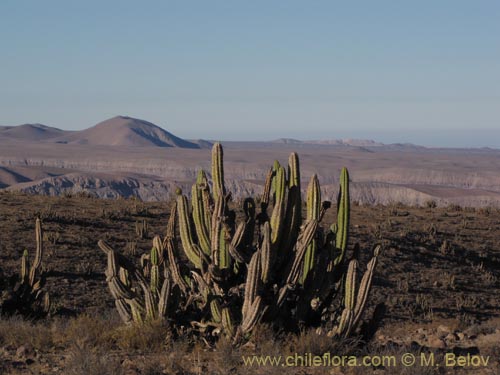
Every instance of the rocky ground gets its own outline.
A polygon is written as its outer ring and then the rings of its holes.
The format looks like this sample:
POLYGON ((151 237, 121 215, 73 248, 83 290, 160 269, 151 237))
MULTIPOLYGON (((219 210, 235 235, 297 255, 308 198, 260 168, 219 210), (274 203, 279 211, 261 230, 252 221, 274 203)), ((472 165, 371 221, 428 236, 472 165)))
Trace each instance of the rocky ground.
MULTIPOLYGON (((125 254, 136 259, 150 249, 152 236, 164 233, 169 213, 168 203, 145 203, 131 199, 101 200, 78 194, 56 198, 1 192, 0 197, 0 263, 5 277, 18 272, 22 253, 26 247, 33 255, 35 217, 42 217, 45 234, 47 285, 52 301, 52 316, 41 321, 31 322, 15 317, 0 319, 0 374, 123 374, 276 373, 283 370, 272 366, 245 366, 242 356, 263 355, 287 356, 302 353, 366 356, 394 356, 398 366, 289 367, 286 372, 302 374, 346 373, 419 374, 500 374, 500 247, 500 212, 497 208, 463 209, 457 206, 435 207, 396 206, 352 206, 352 243, 359 242, 363 250, 362 262, 366 260, 374 243, 383 243, 384 249, 376 273, 371 298, 364 318, 368 320, 376 310, 381 317, 378 328, 369 343, 339 342, 312 332, 304 332, 300 335, 283 335, 267 331, 264 326, 244 348, 233 349, 224 341, 210 345, 172 336, 167 326, 148 326, 139 331, 122 327, 107 289, 104 274, 106 258, 96 245, 98 239, 105 239, 125 254), (417 357, 417 365, 405 367, 401 362, 405 352, 417 357), (148 231, 142 238, 136 233, 136 224, 146 220, 148 231), (422 352, 426 361, 430 352, 435 356, 434 366, 419 364, 422 352), (455 366, 445 366, 453 354, 455 366)), ((333 221, 334 209, 330 209, 325 219, 327 223, 333 221)))

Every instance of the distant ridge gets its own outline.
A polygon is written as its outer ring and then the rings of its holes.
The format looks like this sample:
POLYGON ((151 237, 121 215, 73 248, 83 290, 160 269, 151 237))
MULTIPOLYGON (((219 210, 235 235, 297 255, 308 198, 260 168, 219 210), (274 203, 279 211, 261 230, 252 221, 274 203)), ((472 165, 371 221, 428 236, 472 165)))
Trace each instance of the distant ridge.
POLYGON ((212 148, 213 144, 214 143, 207 140, 199 139, 197 140, 189 140, 192 142, 198 145, 199 145, 200 148, 204 149, 208 149, 212 148))
POLYGON ((50 139, 58 137, 66 133, 66 132, 60 129, 48 126, 41 124, 36 123, 34 124, 25 124, 17 126, 4 126, 0 127, 0 137, 8 137, 14 139, 34 141, 38 141, 50 139))
POLYGON ((90 128, 59 137, 55 141, 59 143, 107 146, 147 146, 168 147, 191 148, 200 148, 200 145, 180 138, 172 134, 158 126, 150 122, 143 120, 125 116, 117 116, 101 122, 90 128))
POLYGON ((306 141, 296 140, 298 139, 286 138, 281 138, 271 141, 273 143, 292 144, 301 144, 306 143, 306 141))
POLYGON ((282 138, 271 141, 272 143, 293 144, 299 145, 303 144, 320 145, 350 146, 361 147, 378 147, 387 146, 383 143, 377 142, 372 140, 356 139, 341 139, 319 140, 306 140, 304 141, 295 139, 287 138, 282 138))

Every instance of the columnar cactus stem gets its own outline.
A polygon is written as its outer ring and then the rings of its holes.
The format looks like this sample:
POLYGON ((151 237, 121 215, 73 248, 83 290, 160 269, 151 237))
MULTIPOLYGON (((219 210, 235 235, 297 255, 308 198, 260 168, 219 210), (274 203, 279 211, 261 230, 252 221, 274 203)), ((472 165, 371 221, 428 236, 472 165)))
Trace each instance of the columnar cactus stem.
POLYGON ((225 269, 229 268, 231 264, 231 260, 229 252, 229 245, 228 241, 230 240, 230 235, 229 235, 227 227, 223 226, 220 231, 219 246, 219 252, 218 265, 220 269, 225 269))
POLYGON ((222 325, 226 334, 228 337, 232 337, 234 335, 235 331, 233 321, 230 310, 228 307, 223 307, 222 310, 222 325))
POLYGON ((255 252, 251 259, 250 263, 248 267, 248 271, 245 286, 243 307, 242 308, 242 316, 246 316, 253 303, 256 298, 259 291, 261 287, 261 274, 262 270, 260 258, 260 252, 255 252))
POLYGON ((285 211, 285 189, 286 185, 285 170, 282 166, 277 166, 276 174, 273 180, 275 202, 271 218, 271 243, 276 247, 279 243, 280 237, 282 233, 283 229, 285 211))
POLYGON ((159 295, 158 306, 158 317, 161 318, 165 318, 166 316, 171 288, 170 278, 166 277, 163 282, 161 290, 159 295))
POLYGON ((34 286, 37 276, 40 272, 41 265, 43 254, 43 233, 40 219, 37 217, 35 227, 36 249, 35 258, 31 266, 29 280, 31 286, 34 286))
MULTIPOLYGON (((311 178, 307 191, 307 220, 309 221, 313 220, 319 222, 320 211, 321 203, 321 195, 319 183, 317 176, 314 174, 311 178)), ((305 256, 304 262, 304 266, 301 279, 301 284, 304 284, 308 276, 310 271, 313 270, 315 262, 315 258, 317 250, 317 244, 316 239, 313 238, 310 243, 307 249, 305 256)))
POLYGON ((241 333, 246 334, 252 330, 259 321, 266 309, 263 305, 263 301, 261 296, 257 296, 248 310, 246 315, 244 315, 241 325, 241 333))
POLYGON ((212 218, 211 239, 211 253, 212 261, 216 266, 220 266, 221 256, 220 252, 221 238, 223 237, 222 228, 222 224, 224 213, 225 200, 223 196, 219 195, 215 201, 215 205, 212 218))
POLYGON ((25 249, 22 256, 21 261, 21 282, 25 283, 28 281, 29 275, 30 266, 29 265, 28 251, 29 250, 25 249))
POLYGON ((358 266, 357 260, 353 259, 350 261, 345 280, 345 297, 344 307, 338 327, 334 331, 335 334, 346 337, 349 336, 358 324, 365 307, 372 281, 374 271, 381 247, 378 244, 373 251, 373 256, 367 265, 367 268, 360 283, 358 292, 356 289, 356 274, 358 266))
POLYGON ((212 211, 213 200, 210 194, 210 189, 206 175, 204 171, 200 170, 198 174, 197 183, 198 186, 201 191, 202 201, 203 221, 204 227, 209 231, 211 227, 212 211))
POLYGON ((262 197, 261 198, 261 213, 264 213, 267 208, 269 204, 271 191, 272 188, 273 178, 274 173, 273 168, 270 168, 266 176, 264 188, 262 197))
POLYGON ((165 239, 175 239, 175 228, 176 224, 177 208, 177 201, 174 200, 172 203, 172 207, 170 212, 169 221, 168 219, 166 234, 165 239))
POLYGON ((367 269, 364 274, 360 283, 359 289, 357 297, 356 304, 354 311, 353 326, 354 327, 359 323, 361 316, 364 310, 372 283, 373 276, 377 261, 381 250, 381 246, 377 245, 374 250, 372 259, 367 263, 367 269))
POLYGON ((281 307, 290 290, 294 288, 299 281, 301 266, 303 263, 306 250, 310 243, 313 239, 317 229, 318 223, 316 220, 310 220, 301 226, 301 231, 297 240, 296 250, 294 254, 293 261, 289 266, 289 271, 285 283, 281 288, 279 292, 279 296, 276 304, 278 308, 281 307))
POLYGON ((192 194, 191 199, 193 211, 193 219, 195 226, 196 233, 199 241, 199 245, 206 255, 210 255, 211 251, 209 233, 209 229, 206 225, 206 216, 205 207, 203 199, 203 194, 202 187, 197 183, 192 186, 192 194))
POLYGON ((159 270, 159 252, 155 246, 151 250, 150 256, 151 268, 150 287, 152 292, 154 293, 158 291, 160 281, 159 270))
POLYGON ((264 284, 266 284, 269 282, 271 273, 275 258, 275 252, 271 248, 270 233, 270 229, 269 222, 266 222, 263 227, 263 235, 262 242, 260 247, 261 257, 260 255, 261 267, 261 279, 264 284))
POLYGON ((222 147, 220 143, 214 143, 212 150, 212 169, 213 191, 214 199, 225 196, 224 178, 223 165, 223 152, 222 147))
POLYGON ((174 282, 179 288, 184 295, 186 295, 189 288, 188 284, 186 282, 182 276, 178 263, 178 261, 175 257, 174 250, 174 246, 173 239, 168 239, 166 243, 166 247, 168 259, 168 264, 171 276, 174 282))
POLYGON ((335 261, 335 265, 343 261, 348 242, 348 232, 350 212, 349 189, 349 177, 347 169, 344 167, 341 172, 339 192, 337 202, 337 224, 336 239, 335 243, 337 248, 341 250, 341 252, 335 261))
POLYGON ((297 239, 301 223, 301 195, 300 174, 298 154, 292 153, 289 158, 288 171, 288 188, 289 188, 284 228, 285 234, 283 237, 281 247, 284 253, 284 257, 288 257, 297 239))
POLYGON ((211 312, 212 318, 213 319, 215 323, 221 323, 222 319, 222 311, 219 299, 215 298, 211 300, 210 305, 211 312))
POLYGON ((194 238, 192 234, 191 222, 189 216, 187 199, 184 195, 180 194, 177 198, 177 206, 179 225, 180 235, 183 249, 187 257, 194 265, 197 269, 202 269, 202 263, 201 250, 198 245, 194 242, 194 238))

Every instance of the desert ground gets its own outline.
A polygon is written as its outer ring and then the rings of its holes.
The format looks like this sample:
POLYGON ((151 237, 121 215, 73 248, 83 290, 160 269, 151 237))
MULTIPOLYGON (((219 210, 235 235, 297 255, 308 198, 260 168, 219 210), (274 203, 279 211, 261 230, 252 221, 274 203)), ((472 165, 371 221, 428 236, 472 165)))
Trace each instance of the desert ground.
MULTIPOLYGON (((34 250, 34 218, 42 217, 46 257, 47 287, 52 301, 51 317, 35 321, 5 316, 0 322, 0 371, 7 374, 128 374, 275 373, 278 369, 268 366, 244 367, 241 355, 284 355, 288 353, 339 353, 347 355, 400 355, 404 353, 433 353, 440 359, 447 353, 484 355, 490 358, 488 365, 481 367, 458 367, 330 368, 327 373, 352 373, 413 374, 470 373, 495 374, 499 372, 500 338, 500 250, 497 245, 500 234, 500 210, 492 208, 429 207, 352 205, 352 241, 360 242, 363 260, 375 242, 382 243, 384 248, 375 276, 372 294, 364 319, 368 321, 376 309, 382 312, 377 329, 369 342, 339 342, 309 331, 287 336, 261 328, 247 346, 235 349, 222 340, 212 345, 198 342, 191 337, 173 337, 167 325, 125 328, 119 319, 105 281, 106 256, 97 246, 97 239, 105 239, 124 254, 137 260, 150 250, 152 235, 165 233, 169 212, 169 202, 142 202, 136 199, 101 199, 79 195, 48 197, 5 191, 0 194, 0 260, 5 277, 18 272, 23 249, 34 250), (143 220, 148 222, 148 232, 140 239, 134 225, 143 220)), ((298 367, 286 370, 298 374, 324 374, 325 368, 298 367)), ((328 223, 334 221, 332 208, 323 220, 328 223)))
POLYGON ((187 327, 174 327, 172 322, 125 326, 120 319, 105 279, 106 255, 96 244, 101 238, 137 265, 142 255, 150 252, 154 235, 165 235, 175 188, 189 191, 200 168, 210 170, 210 140, 185 141, 145 121, 119 116, 85 130, 73 133, 37 124, 0 128, 0 265, 2 282, 19 274, 25 248, 33 259, 35 244, 35 219, 40 218, 43 226, 45 288, 51 297, 50 315, 41 319, 4 314, 0 320, 0 374, 273 374, 283 370, 282 366, 250 365, 244 361, 253 356, 291 356, 302 353, 363 357, 393 357, 397 363, 362 366, 298 366, 286 368, 289 374, 500 374, 500 199, 500 150, 427 148, 408 144, 387 145, 363 140, 303 141, 284 139, 266 142, 223 142, 225 183, 232 196, 231 207, 242 216, 241 198, 261 195, 267 173, 275 159, 285 164, 291 151, 299 154, 303 190, 312 174, 318 174, 323 199, 333 203, 320 224, 325 228, 334 222, 340 168, 349 168, 351 187, 350 251, 356 242, 361 248, 360 262, 365 265, 375 244, 383 246, 363 320, 370 332, 340 341, 306 328, 296 332, 284 332, 260 325, 245 345, 235 347, 226 340, 201 340, 187 327), (408 353, 422 363, 405 367, 401 359, 408 353), (448 356, 466 361, 446 366, 448 356), (147 230, 140 234, 136 228, 146 222, 147 230), (436 359, 432 366, 427 360, 431 354, 436 359))

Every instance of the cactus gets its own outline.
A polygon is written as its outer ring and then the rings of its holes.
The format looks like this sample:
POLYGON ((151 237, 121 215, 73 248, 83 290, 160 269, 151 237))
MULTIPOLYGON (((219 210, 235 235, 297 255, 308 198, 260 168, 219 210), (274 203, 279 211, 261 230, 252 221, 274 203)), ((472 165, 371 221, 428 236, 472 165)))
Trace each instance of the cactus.
POLYGON ((347 248, 348 240, 349 215, 350 211, 349 190, 349 177, 347 169, 343 168, 341 172, 339 194, 338 192, 337 208, 338 212, 337 217, 336 238, 335 242, 336 246, 341 252, 335 261, 336 264, 340 263, 344 258, 345 252, 347 248))
MULTIPOLYGON (((307 191, 307 213, 306 220, 309 221, 314 220, 319 222, 320 214, 321 194, 318 179, 316 175, 312 175, 307 191)), ((304 265, 301 280, 301 284, 304 284, 310 271, 312 271, 314 267, 314 263, 317 250, 317 241, 313 238, 307 248, 304 261, 304 265)))
POLYGON ((136 235, 141 239, 143 239, 147 237, 148 233, 148 224, 146 220, 144 219, 141 221, 136 221, 135 225, 136 235))
POLYGON ((139 323, 166 318, 168 310, 169 299, 171 292, 171 277, 166 264, 163 253, 164 251, 163 246, 158 246, 161 241, 159 237, 155 236, 153 240, 154 245, 150 253, 149 259, 144 259, 150 263, 149 274, 150 279, 148 283, 143 272, 133 265, 134 264, 111 248, 105 241, 101 240, 97 243, 99 247, 107 256, 106 280, 111 293, 115 301, 115 305, 123 322, 127 324, 133 323, 139 323), (164 267, 164 273, 160 272, 160 267, 164 267))
POLYGON ((18 280, 12 279, 15 284, 9 285, 5 285, 6 290, 2 291, 2 297, 0 300, 0 313, 9 314, 19 313, 28 317, 36 318, 43 317, 49 314, 51 305, 49 293, 44 289, 45 279, 45 274, 42 263, 43 259, 43 230, 41 220, 37 218, 35 224, 35 234, 36 248, 34 261, 30 262, 29 257, 29 253, 27 249, 24 250, 21 259, 21 268, 18 280))
POLYGON ((313 174, 307 188, 306 201, 306 216, 302 216, 301 178, 297 153, 290 154, 287 170, 277 160, 267 173, 258 215, 254 198, 245 199, 241 207, 244 219, 238 222, 236 212, 231 209, 231 194, 225 189, 222 146, 217 142, 212 149, 211 186, 204 171, 199 171, 189 199, 178 189, 163 240, 155 236, 150 254, 141 256, 141 268, 136 268, 133 264, 102 241, 98 245, 108 255, 107 281, 120 316, 127 323, 169 318, 181 325, 188 324, 207 338, 222 334, 239 343, 250 336, 254 328, 262 322, 270 323, 276 327, 297 330, 301 327, 324 325, 331 336, 346 337, 355 334, 367 302, 375 268, 381 248, 376 246, 362 278, 358 283, 359 264, 357 244, 348 262, 349 246, 349 177, 346 167, 341 170, 339 192, 337 202, 337 222, 324 230, 320 224, 330 203, 321 201, 321 191, 318 177, 313 174))

